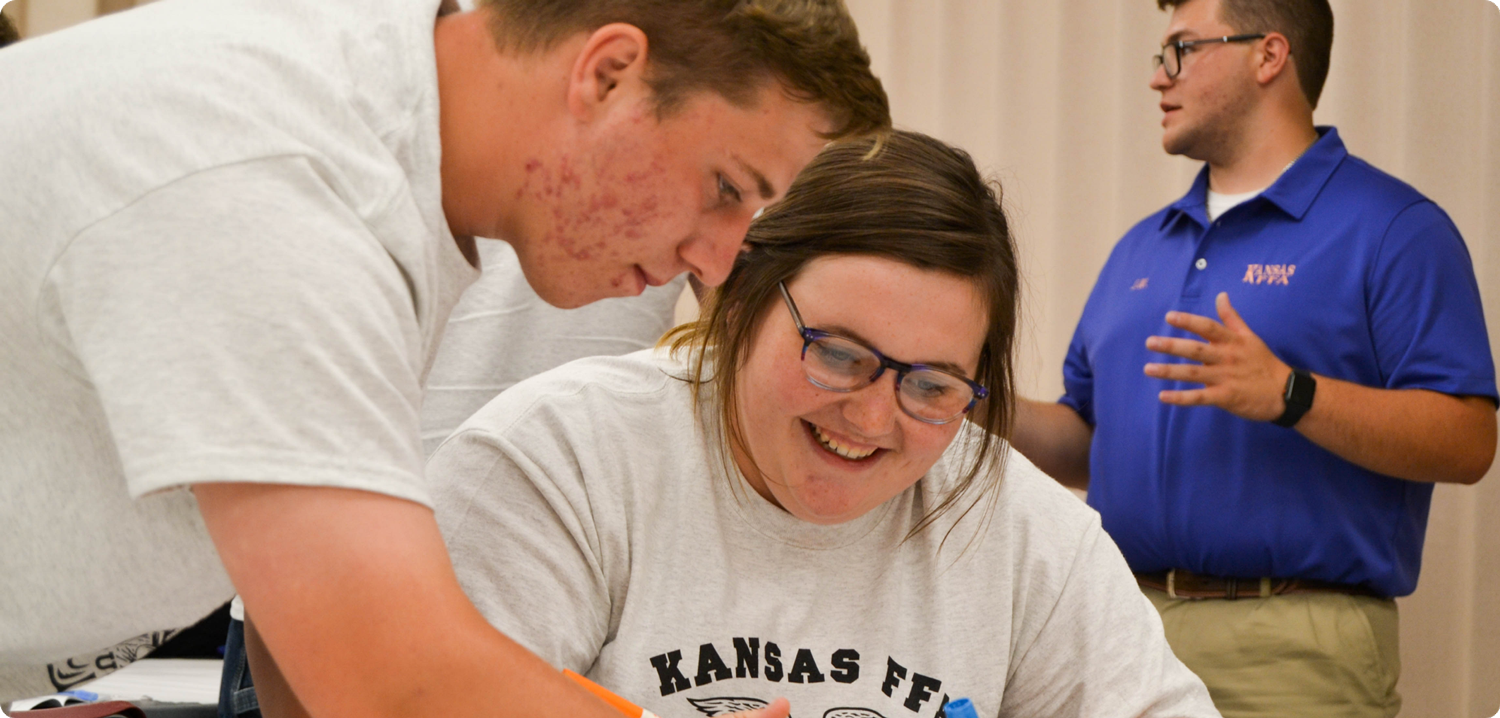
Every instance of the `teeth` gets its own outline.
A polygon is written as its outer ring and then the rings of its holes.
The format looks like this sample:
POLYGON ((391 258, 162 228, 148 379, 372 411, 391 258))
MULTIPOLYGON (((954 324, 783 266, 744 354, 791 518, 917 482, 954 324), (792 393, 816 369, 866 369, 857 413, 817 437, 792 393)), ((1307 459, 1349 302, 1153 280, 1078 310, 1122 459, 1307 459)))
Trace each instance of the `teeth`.
POLYGON ((861 452, 842 446, 834 439, 825 434, 818 426, 812 425, 815 436, 823 447, 846 459, 855 460, 866 459, 878 450, 874 448, 861 452))

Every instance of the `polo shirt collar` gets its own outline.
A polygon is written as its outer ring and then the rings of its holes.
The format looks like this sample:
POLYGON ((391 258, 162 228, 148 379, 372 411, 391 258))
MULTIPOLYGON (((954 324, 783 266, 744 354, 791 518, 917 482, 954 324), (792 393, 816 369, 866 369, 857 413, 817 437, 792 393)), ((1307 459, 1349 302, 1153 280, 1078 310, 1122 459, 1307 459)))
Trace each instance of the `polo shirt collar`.
MULTIPOLYGON (((1316 128, 1320 136, 1288 170, 1259 196, 1295 219, 1301 220, 1336 169, 1349 154, 1335 127, 1322 126, 1316 128)), ((1209 169, 1205 162, 1188 192, 1169 207, 1162 220, 1160 229, 1164 230, 1182 217, 1187 217, 1203 227, 1209 226, 1206 211, 1209 169)))

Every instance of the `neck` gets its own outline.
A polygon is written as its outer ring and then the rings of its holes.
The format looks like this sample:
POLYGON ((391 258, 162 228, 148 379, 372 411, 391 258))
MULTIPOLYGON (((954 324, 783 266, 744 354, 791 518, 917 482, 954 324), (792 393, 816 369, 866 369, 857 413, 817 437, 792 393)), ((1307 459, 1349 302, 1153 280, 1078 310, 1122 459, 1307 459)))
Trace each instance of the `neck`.
POLYGON ((1225 194, 1234 194, 1264 189, 1274 182, 1285 169, 1308 149, 1319 138, 1309 112, 1305 116, 1281 118, 1276 120, 1247 124, 1252 130, 1245 132, 1233 150, 1222 157, 1209 159, 1209 190, 1225 194))

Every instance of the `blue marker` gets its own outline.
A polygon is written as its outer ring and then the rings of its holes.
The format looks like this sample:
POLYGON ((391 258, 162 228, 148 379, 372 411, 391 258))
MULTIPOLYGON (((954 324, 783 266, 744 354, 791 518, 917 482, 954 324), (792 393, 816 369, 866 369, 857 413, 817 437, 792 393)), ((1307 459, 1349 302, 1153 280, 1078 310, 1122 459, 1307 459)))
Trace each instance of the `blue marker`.
POLYGON ((947 718, 978 718, 977 712, 970 700, 966 698, 961 698, 951 701, 942 708, 947 718))

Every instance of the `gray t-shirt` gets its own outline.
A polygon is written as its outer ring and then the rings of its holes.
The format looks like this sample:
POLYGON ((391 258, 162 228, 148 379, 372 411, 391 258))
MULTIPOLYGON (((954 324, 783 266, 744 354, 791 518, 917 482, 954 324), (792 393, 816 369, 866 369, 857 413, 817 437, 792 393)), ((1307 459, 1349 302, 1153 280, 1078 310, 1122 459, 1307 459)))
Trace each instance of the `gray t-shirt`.
POLYGON ((450 309, 478 273, 461 254, 442 213, 433 28, 438 0, 165 0, 12 46, 0 54, 0 314, 0 577, 0 701, 77 684, 119 662, 65 660, 161 629, 189 625, 231 597, 231 589, 186 485, 210 480, 340 486, 426 502, 418 424, 423 379, 450 309))
POLYGON ((421 416, 424 454, 428 455, 467 418, 501 392, 528 377, 579 358, 601 355, 621 355, 650 347, 672 326, 674 311, 686 280, 684 275, 660 287, 648 287, 641 296, 605 299, 580 308, 564 310, 546 304, 527 284, 513 248, 506 242, 480 239, 477 247, 485 271, 454 308, 427 383, 421 416))
POLYGON ((663 717, 717 715, 787 695, 796 716, 936 716, 947 699, 969 696, 986 716, 1218 716, 1202 683, 1173 656, 1159 620, 1093 511, 1009 448, 999 487, 961 521, 955 510, 909 540, 902 539, 954 482, 970 427, 919 483, 861 518, 831 527, 798 521, 729 476, 703 438, 686 383, 668 376, 683 370, 660 352, 641 352, 624 357, 585 359, 520 383, 475 414, 428 462, 435 505, 462 586, 491 623, 556 666, 576 670, 663 717))

